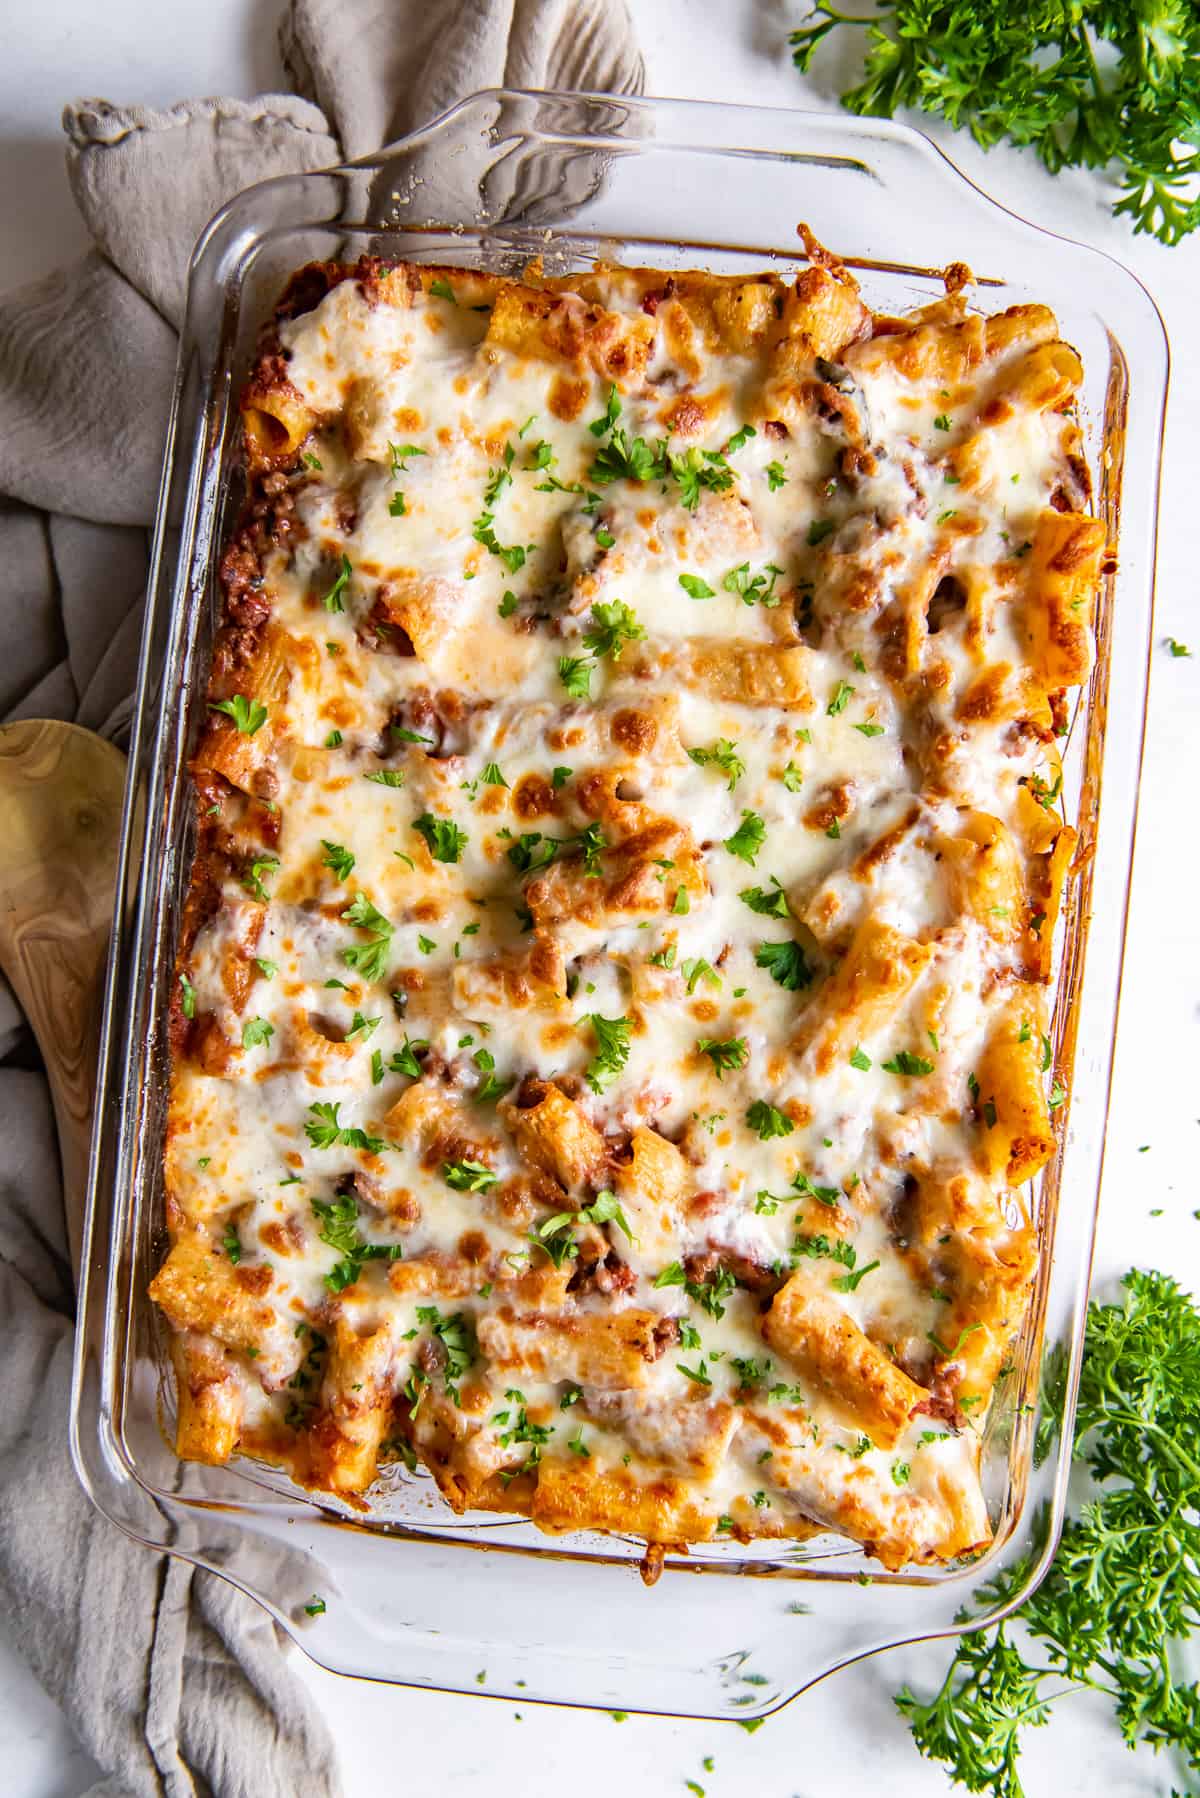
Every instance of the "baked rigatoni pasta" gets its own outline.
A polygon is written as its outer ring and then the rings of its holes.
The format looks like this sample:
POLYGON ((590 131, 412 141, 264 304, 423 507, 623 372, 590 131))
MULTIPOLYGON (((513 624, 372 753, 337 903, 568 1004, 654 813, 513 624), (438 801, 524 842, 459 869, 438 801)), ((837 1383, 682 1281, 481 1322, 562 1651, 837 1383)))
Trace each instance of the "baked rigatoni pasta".
POLYGON ((849 272, 815 246, 794 282, 601 266, 562 280, 370 261, 305 268, 289 284, 242 399, 249 499, 227 549, 207 722, 193 757, 198 847, 180 930, 166 1176, 170 1249, 151 1290, 174 1332, 179 1454, 218 1463, 238 1452, 283 1465, 298 1482, 365 1507, 382 1461, 427 1467, 452 1508, 525 1513, 543 1528, 621 1531, 653 1546, 841 1531, 891 1567, 955 1557, 989 1540, 978 1450, 993 1383, 1022 1320, 1037 1257, 1026 1184, 1052 1153, 1058 1098, 1046 1020, 1051 940, 1074 840, 1057 807, 1066 690, 1086 680, 1104 531, 1091 517, 1073 405, 1081 369, 1043 306, 982 316, 957 270, 943 298, 906 317, 872 315, 849 272))

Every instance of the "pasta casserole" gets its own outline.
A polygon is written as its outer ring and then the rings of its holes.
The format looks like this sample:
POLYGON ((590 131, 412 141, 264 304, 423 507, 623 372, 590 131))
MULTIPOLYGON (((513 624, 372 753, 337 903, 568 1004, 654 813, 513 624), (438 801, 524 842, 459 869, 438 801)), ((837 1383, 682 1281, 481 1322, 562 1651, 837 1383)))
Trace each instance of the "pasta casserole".
POLYGON ((978 1468, 989 1397, 1023 1317, 1039 1251, 1028 1182, 1050 1156, 1063 1097, 1048 1032, 1052 939, 1076 837, 1058 807, 1068 691, 1086 680, 1105 531, 1093 517, 1073 406, 1082 370, 1045 306, 975 310, 967 269, 947 270, 944 296, 905 317, 871 313, 848 270, 809 238, 796 280, 598 266, 563 279, 373 261, 303 268, 283 294, 241 399, 248 497, 222 561, 223 614, 193 771, 198 841, 179 937, 166 1172, 169 1249, 151 1291, 172 1329, 179 1455, 219 1463, 240 1451, 361 1509, 383 1462, 426 1468, 453 1509, 524 1514, 545 1531, 601 1530, 645 1540, 651 1572, 672 1545, 842 1532, 891 1569, 980 1550, 991 1534, 978 1468))

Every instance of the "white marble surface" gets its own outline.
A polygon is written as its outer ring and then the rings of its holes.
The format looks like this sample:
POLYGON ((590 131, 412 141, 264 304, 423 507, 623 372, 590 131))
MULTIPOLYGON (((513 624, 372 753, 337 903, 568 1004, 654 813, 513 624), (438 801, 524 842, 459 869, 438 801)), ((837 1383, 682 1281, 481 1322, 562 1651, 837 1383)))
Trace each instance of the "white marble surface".
MULTIPOLYGON (((1200 1273, 1196 1058, 1200 979, 1195 894, 1200 887, 1196 786, 1200 747, 1200 511, 1200 369, 1190 332, 1200 287, 1200 238, 1172 252, 1128 235, 1089 179, 1069 174, 1052 181, 1029 157, 1002 149, 986 154, 946 133, 952 154, 980 184, 1019 213, 1109 251, 1140 275, 1164 313, 1175 352, 1160 556, 1157 640, 1170 635, 1195 644, 1195 660, 1176 660, 1156 649, 1136 872, 1096 1277, 1103 1286, 1132 1263, 1157 1264, 1195 1283, 1200 1273)), ((905 1678, 924 1690, 940 1678, 947 1650, 936 1647, 879 1657, 812 1690, 750 1737, 732 1726, 636 1718, 618 1725, 605 1715, 401 1691, 343 1680, 306 1665, 303 1673, 327 1714, 343 1750, 347 1798, 365 1798, 386 1781, 478 1798, 506 1788, 539 1794, 568 1787, 582 1798, 616 1789, 633 1798, 680 1792, 694 1779, 714 1798, 866 1798, 932 1798, 951 1789, 941 1770, 918 1759, 890 1698, 905 1678)), ((280 85, 273 33, 280 0, 41 0, 0 34, 0 280, 10 285, 51 270, 84 246, 64 176, 57 120, 64 100, 82 95, 165 104, 198 93, 252 94, 280 85)), ((802 0, 631 0, 646 54, 649 92, 828 109, 837 67, 800 81, 786 53, 786 32, 804 13, 802 0)), ((1023 1769, 1029 1798, 1143 1798, 1170 1790, 1173 1769, 1145 1754, 1127 1754, 1099 1704, 1072 1698, 1048 1729, 1031 1735, 1023 1769)), ((8 1798, 76 1798, 93 1776, 64 1724, 0 1636, 0 1785, 8 1798)))

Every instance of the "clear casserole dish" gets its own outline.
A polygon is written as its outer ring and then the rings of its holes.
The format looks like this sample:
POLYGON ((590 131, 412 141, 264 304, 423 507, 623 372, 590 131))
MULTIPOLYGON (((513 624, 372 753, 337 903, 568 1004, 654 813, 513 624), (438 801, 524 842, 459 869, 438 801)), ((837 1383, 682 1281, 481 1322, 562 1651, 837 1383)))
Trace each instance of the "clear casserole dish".
POLYGON ((922 137, 895 125, 701 103, 491 91, 468 100, 419 133, 354 166, 269 181, 236 198, 210 225, 196 252, 165 464, 132 735, 122 868, 125 903, 114 926, 100 1064, 75 1374, 72 1447, 79 1476, 98 1507, 129 1534, 226 1575, 263 1603, 318 1661, 336 1671, 446 1689, 513 1695, 614 1708, 745 1719, 768 1712, 835 1667, 885 1645, 954 1632, 964 1611, 983 1622, 1019 1600, 1049 1563, 1061 1521, 1102 1159, 1144 722, 1166 346, 1156 309, 1135 280, 1103 256, 1039 232, 986 200, 922 137), (246 1461, 215 1469, 179 1463, 169 1444, 173 1398, 164 1330, 146 1292, 163 1250, 162 1155, 168 1064, 165 1027, 179 903, 189 874, 191 817, 186 761, 204 710, 208 658, 218 614, 217 558, 240 499, 235 399, 261 321, 289 273, 308 260, 373 254, 514 273, 534 254, 562 274, 602 254, 653 266, 745 273, 804 261, 793 227, 801 218, 854 268, 871 307, 903 312, 941 292, 940 268, 957 259, 973 267, 988 310, 1037 299, 1051 305, 1085 365, 1081 424, 1115 563, 1099 598, 1096 666, 1071 725, 1063 783, 1085 847, 1061 923, 1053 1043, 1069 1094, 1059 1150, 1037 1182, 1042 1254, 1032 1307, 986 1424, 983 1479, 996 1539, 973 1563, 886 1573, 840 1537, 795 1544, 715 1542, 669 1560, 653 1595, 637 1579, 640 1543, 582 1535, 548 1539, 522 1519, 450 1515, 429 1480, 391 1466, 363 1515, 246 1461), (316 1594, 327 1608, 316 1620, 304 1612, 316 1594))

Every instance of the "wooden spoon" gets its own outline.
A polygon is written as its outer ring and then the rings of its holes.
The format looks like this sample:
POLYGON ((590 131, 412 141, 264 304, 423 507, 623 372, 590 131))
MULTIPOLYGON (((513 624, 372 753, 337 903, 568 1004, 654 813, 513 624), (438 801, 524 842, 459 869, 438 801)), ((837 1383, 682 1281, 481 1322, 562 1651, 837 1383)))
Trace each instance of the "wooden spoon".
POLYGON ((111 923, 126 757, 110 743, 79 727, 58 721, 31 720, 0 727, 0 965, 35 1034, 48 1074, 59 1135, 65 1207, 72 1264, 78 1277, 94 1091, 101 990, 111 923))

